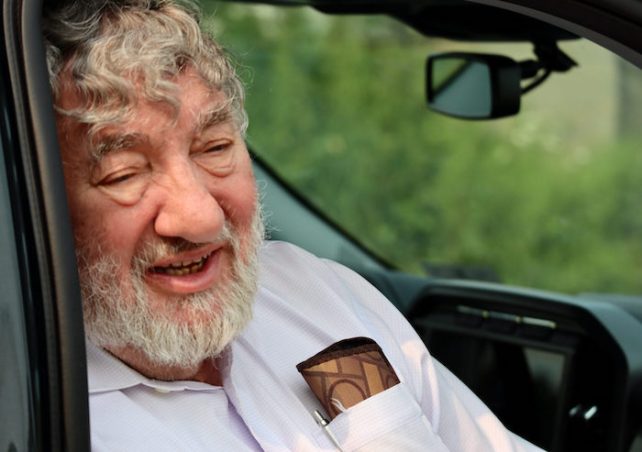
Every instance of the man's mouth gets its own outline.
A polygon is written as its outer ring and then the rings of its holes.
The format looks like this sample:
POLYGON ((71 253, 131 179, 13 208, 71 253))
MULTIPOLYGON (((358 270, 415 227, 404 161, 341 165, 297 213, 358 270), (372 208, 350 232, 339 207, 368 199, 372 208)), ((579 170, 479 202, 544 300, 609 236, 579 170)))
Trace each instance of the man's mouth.
POLYGON ((156 266, 152 268, 152 272, 172 276, 183 276, 197 273, 203 269, 208 259, 212 254, 211 252, 206 255, 196 260, 173 263, 167 266, 156 266))

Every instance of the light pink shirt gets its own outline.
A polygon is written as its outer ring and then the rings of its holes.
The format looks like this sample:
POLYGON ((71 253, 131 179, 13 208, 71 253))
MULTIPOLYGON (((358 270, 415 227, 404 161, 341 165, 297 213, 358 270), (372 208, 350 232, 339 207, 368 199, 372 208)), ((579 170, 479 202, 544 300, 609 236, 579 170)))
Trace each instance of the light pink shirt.
POLYGON ((430 356, 421 340, 399 312, 373 287, 352 271, 335 263, 319 259, 292 245, 268 241, 261 253, 260 289, 256 299, 254 319, 239 338, 227 349, 223 388, 190 381, 161 382, 146 378, 103 351, 88 343, 88 355, 92 450, 97 451, 224 451, 260 450, 275 451, 337 451, 326 432, 317 424, 311 413, 320 406, 296 369, 297 364, 338 340, 358 336, 369 336, 380 345, 401 380, 400 384, 349 409, 333 420, 329 426, 344 451, 533 451, 538 449, 507 431, 482 402, 445 368, 430 356))

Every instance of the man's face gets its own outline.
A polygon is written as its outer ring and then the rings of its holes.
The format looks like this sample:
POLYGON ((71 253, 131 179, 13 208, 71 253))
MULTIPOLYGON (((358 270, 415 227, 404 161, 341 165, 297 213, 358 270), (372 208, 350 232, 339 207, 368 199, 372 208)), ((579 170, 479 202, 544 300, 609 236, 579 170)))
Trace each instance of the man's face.
MULTIPOLYGON (((143 352, 152 363, 191 366, 219 351, 249 320, 256 283, 256 251, 260 243, 261 231, 254 180, 249 155, 221 93, 210 90, 192 69, 177 77, 179 114, 167 104, 139 99, 130 120, 100 129, 90 145, 86 127, 67 117, 61 117, 58 122, 67 192, 74 230, 80 270, 87 334, 98 345, 114 350, 129 346, 143 352)), ((68 109, 80 106, 73 90, 65 90, 60 107, 68 109)))

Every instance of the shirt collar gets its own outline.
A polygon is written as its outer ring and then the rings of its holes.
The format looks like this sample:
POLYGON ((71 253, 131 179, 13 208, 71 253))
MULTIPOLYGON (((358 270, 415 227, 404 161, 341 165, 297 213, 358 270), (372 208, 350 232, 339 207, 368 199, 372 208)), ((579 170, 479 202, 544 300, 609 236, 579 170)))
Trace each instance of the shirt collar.
MULTIPOLYGON (((155 389, 161 392, 190 391, 213 391, 222 390, 222 388, 205 383, 185 380, 177 381, 162 381, 148 378, 128 366, 106 351, 98 347, 87 339, 86 346, 89 394, 124 390, 132 387, 142 385, 155 389)), ((223 359, 219 360, 223 369, 224 376, 228 371, 231 364, 231 354, 228 347, 224 352, 223 359)))

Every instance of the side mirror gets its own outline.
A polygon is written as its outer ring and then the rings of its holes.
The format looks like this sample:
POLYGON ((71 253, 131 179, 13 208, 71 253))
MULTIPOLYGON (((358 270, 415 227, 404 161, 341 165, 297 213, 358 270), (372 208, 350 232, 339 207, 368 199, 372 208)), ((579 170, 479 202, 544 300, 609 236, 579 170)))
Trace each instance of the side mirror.
POLYGON ((468 53, 446 53, 429 56, 426 68, 427 101, 431 109, 447 115, 467 119, 485 119, 498 118, 513 115, 519 112, 522 89, 520 85, 522 73, 519 63, 507 57, 496 55, 468 53))

